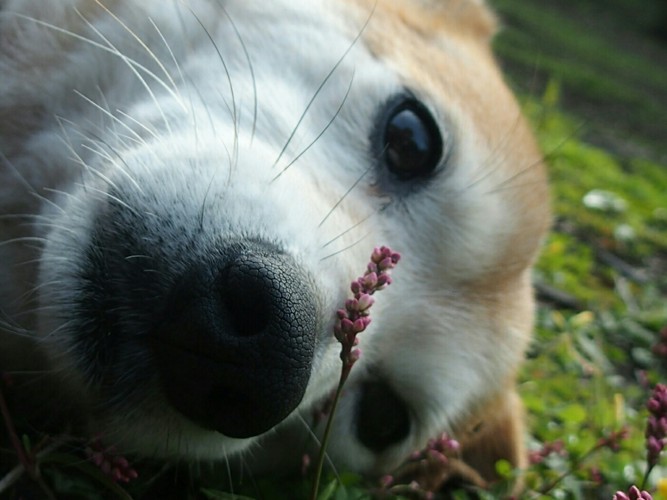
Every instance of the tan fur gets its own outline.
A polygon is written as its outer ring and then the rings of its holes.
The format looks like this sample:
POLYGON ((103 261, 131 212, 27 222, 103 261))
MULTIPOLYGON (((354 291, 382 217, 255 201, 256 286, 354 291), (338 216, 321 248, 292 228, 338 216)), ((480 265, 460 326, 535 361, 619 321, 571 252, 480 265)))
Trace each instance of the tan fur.
MULTIPOLYGON (((466 0, 424 0, 418 5, 409 0, 379 0, 372 20, 364 36, 374 52, 394 65, 412 87, 421 87, 426 95, 435 96, 441 106, 454 112, 458 109, 473 114, 475 123, 493 152, 502 158, 494 163, 497 170, 491 174, 499 178, 498 189, 518 203, 507 244, 497 249, 497 264, 473 281, 462 285, 481 300, 490 302, 498 317, 498 325, 513 321, 521 331, 528 332, 532 329, 533 310, 531 297, 532 291, 528 274, 522 272, 517 279, 517 271, 529 265, 549 224, 545 171, 541 154, 515 100, 498 69, 490 48, 490 40, 496 29, 496 19, 481 2, 466 0), (516 296, 507 294, 506 290, 521 290, 525 300, 518 303, 516 296), (512 162, 515 157, 522 163, 512 162)), ((514 387, 516 374, 514 370, 499 393, 491 394, 481 407, 474 410, 474 417, 466 419, 456 437, 461 440, 464 461, 478 471, 487 482, 498 479, 495 469, 496 462, 502 458, 520 470, 528 462, 524 442, 524 420, 523 407, 514 387)), ((374 1, 366 1, 367 9, 373 9, 374 1)))
POLYGON ((479 410, 479 414, 468 420, 468 426, 457 435, 462 447, 462 457, 465 462, 479 472, 486 481, 493 481, 499 478, 495 466, 498 460, 506 460, 519 470, 524 468, 527 464, 527 457, 525 450, 524 410, 520 398, 513 387, 509 387, 505 393, 501 395, 495 400, 488 402, 479 410))

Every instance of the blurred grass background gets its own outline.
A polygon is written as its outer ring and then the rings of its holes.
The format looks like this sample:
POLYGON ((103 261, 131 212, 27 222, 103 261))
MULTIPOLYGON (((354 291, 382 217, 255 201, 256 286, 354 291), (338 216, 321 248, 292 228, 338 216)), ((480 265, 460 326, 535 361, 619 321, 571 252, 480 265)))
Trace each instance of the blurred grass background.
MULTIPOLYGON (((541 299, 535 342, 522 378, 521 388, 532 428, 531 447, 536 451, 555 441, 563 441, 566 452, 528 472, 529 498, 611 498, 614 491, 640 481, 645 470, 644 451, 645 401, 654 383, 666 381, 667 359, 655 354, 654 345, 661 342, 659 333, 667 324, 667 3, 663 0, 579 0, 493 0, 504 26, 496 41, 496 51, 535 128, 549 164, 554 212, 554 226, 538 264, 535 277, 541 299), (626 425, 631 432, 619 451, 605 450, 587 458, 586 454, 600 438, 626 425), (555 486, 545 491, 545 487, 562 477, 555 486)), ((667 498, 667 470, 659 468, 652 473, 649 484, 656 498, 667 498)))

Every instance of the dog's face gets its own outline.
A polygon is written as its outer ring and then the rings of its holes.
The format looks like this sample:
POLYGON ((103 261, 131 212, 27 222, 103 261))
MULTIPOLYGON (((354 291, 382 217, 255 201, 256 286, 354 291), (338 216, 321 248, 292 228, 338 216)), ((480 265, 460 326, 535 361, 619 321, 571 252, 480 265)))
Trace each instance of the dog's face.
MULTIPOLYGON (((37 221, 45 240, 39 268, 39 331, 58 370, 83 394, 93 416, 93 428, 127 449, 155 456, 214 459, 278 442, 281 434, 301 433, 306 443, 311 415, 338 383, 340 348, 332 334, 335 313, 348 295, 349 283, 362 272, 374 245, 385 244, 404 255, 393 285, 378 297, 370 327, 360 336, 361 360, 355 365, 336 418, 330 455, 339 463, 367 473, 393 467, 438 432, 466 433, 470 424, 494 422, 498 410, 512 427, 519 415, 506 403, 533 324, 529 269, 547 225, 546 186, 539 154, 488 49, 494 21, 480 1, 448 0, 265 2, 194 0, 186 2, 64 1, 47 14, 37 1, 8 0, 1 32, 3 80, 0 86, 3 144, 19 144, 5 155, 37 192, 53 199, 43 202, 37 221), (20 104, 34 110, 39 119, 22 121, 8 112, 20 104)), ((519 446, 498 438, 508 449, 519 446)))

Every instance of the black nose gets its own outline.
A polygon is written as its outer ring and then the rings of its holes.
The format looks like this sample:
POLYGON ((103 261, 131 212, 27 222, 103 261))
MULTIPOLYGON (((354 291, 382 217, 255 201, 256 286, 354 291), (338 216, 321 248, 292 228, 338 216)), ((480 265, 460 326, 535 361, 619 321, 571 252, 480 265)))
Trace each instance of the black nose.
POLYGON ((178 411, 202 427, 216 430, 230 437, 249 437, 263 433, 282 421, 301 401, 309 379, 317 335, 319 318, 312 281, 293 259, 268 245, 253 242, 222 253, 221 257, 194 266, 184 274, 171 293, 166 319, 152 336, 161 382, 168 400, 178 411))

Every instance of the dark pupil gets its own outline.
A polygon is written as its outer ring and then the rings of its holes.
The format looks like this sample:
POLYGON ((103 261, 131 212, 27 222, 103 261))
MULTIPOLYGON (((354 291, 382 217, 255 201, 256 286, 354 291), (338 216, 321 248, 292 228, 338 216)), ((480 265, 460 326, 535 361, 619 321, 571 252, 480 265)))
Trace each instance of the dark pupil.
POLYGON ((385 155, 388 166, 392 172, 401 177, 413 177, 428 173, 433 168, 432 159, 434 146, 430 131, 419 116, 413 110, 405 109, 393 116, 387 126, 385 137, 385 155))

